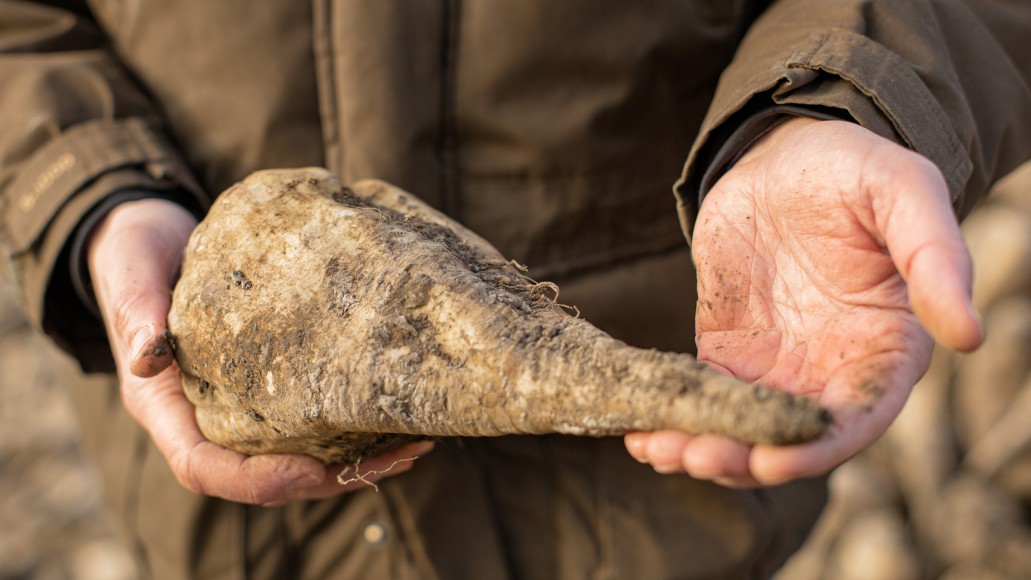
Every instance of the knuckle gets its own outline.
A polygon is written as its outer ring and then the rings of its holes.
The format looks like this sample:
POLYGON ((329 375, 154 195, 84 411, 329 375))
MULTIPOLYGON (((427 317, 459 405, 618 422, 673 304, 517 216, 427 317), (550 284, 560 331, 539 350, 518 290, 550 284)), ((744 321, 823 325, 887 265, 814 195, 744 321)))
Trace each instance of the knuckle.
POLYGON ((249 483, 246 493, 246 497, 241 501, 253 505, 273 505, 280 503, 278 496, 267 489, 249 483))
POLYGON ((915 173, 927 188, 941 190, 947 190, 948 186, 944 175, 939 167, 931 160, 915 152, 910 151, 911 163, 915 173))
POLYGON ((918 152, 899 146, 895 146, 892 151, 887 151, 884 159, 886 171, 895 178, 900 178, 932 187, 945 187, 945 179, 939 167, 932 161, 918 152))
POLYGON ((245 478, 245 485, 242 496, 239 501, 253 505, 264 505, 275 502, 278 498, 276 494, 267 486, 262 484, 258 478, 245 478))
POLYGON ((243 460, 239 474, 244 484, 239 501, 255 505, 263 505, 281 503, 281 491, 278 486, 278 482, 285 480, 289 465, 286 461, 259 456, 255 456, 243 460))
POLYGON ((137 291, 130 289, 126 289, 118 292, 114 297, 112 312, 112 325, 116 334, 126 342, 131 338, 131 333, 135 331, 138 323, 135 314, 139 309, 140 304, 143 302, 143 296, 137 291))
POLYGON ((206 488, 202 483, 202 479, 196 469, 195 464, 191 459, 191 454, 188 452, 180 452, 170 457, 168 461, 173 473, 180 485, 192 493, 200 495, 207 495, 206 488))

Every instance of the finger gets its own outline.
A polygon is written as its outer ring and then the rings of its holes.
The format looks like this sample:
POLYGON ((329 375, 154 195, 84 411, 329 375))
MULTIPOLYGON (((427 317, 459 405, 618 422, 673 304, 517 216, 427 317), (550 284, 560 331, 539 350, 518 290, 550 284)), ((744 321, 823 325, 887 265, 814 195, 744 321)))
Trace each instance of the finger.
POLYGON ((749 472, 757 483, 764 486, 774 486, 801 479, 825 475, 859 451, 882 434, 885 428, 856 416, 856 410, 844 411, 838 408, 835 423, 816 441, 800 445, 782 446, 757 445, 752 449, 749 459, 749 472))
POLYGON ((123 386, 123 396, 127 410, 146 428, 155 444, 164 456, 180 484, 192 492, 238 502, 262 505, 283 503, 302 496, 304 492, 320 485, 326 480, 326 468, 315 459, 300 455, 267 455, 247 456, 221 447, 205 439, 196 424, 193 406, 186 398, 179 384, 176 370, 171 367, 156 377, 145 380, 130 377, 123 386))
POLYGON ((925 328, 940 342, 951 349, 966 352, 976 349, 983 342, 984 334, 981 320, 973 305, 971 298, 972 268, 967 248, 959 243, 927 244, 916 251, 910 261, 908 277, 910 301, 914 312, 925 328))
POLYGON ((646 462, 651 464, 655 471, 662 474, 683 473, 684 469, 682 458, 683 451, 693 436, 680 431, 670 430, 651 432, 645 442, 643 453, 646 462))
POLYGON ((824 475, 878 439, 899 414, 914 384, 926 370, 926 365, 906 363, 915 360, 928 360, 932 343, 926 335, 908 337, 913 351, 902 354, 888 354, 868 359, 859 364, 845 366, 829 380, 819 400, 820 404, 832 413, 835 421, 820 438, 805 444, 789 446, 755 446, 749 457, 749 470, 756 481, 764 485, 775 485, 796 479, 824 475))
POLYGON ((166 330, 166 319, 170 304, 169 288, 171 281, 167 267, 148 257, 154 252, 147 251, 147 240, 123 235, 100 247, 91 260, 91 270, 98 300, 116 356, 123 365, 128 362, 128 369, 137 376, 146 377, 155 376, 171 364, 172 354, 166 339, 161 338, 166 330))
POLYGON ((697 479, 709 480, 727 487, 740 488, 753 488, 761 485, 751 474, 748 460, 750 447, 734 440, 714 435, 692 435, 677 431, 659 431, 650 433, 631 433, 624 437, 629 451, 639 462, 650 463, 658 473, 667 474, 686 473, 697 479))
POLYGON ((624 443, 630 455, 639 462, 651 464, 658 473, 678 473, 683 472, 680 456, 684 446, 691 436, 683 432, 668 430, 664 431, 627 433, 624 437, 624 443))
MULTIPOLYGON (((144 378, 154 377, 169 367, 174 359, 173 347, 170 335, 165 327, 166 323, 160 320, 147 320, 141 316, 136 316, 137 320, 143 319, 134 334, 133 345, 130 350, 130 372, 137 377, 144 378)), ((135 323, 128 322, 124 324, 131 325, 135 323)), ((169 306, 164 306, 166 313, 169 306)), ((159 303, 157 309, 163 308, 159 303)))
POLYGON ((413 459, 430 452, 433 442, 421 442, 405 446, 370 460, 361 466, 362 479, 354 485, 342 486, 335 477, 341 466, 327 467, 312 457, 296 454, 273 454, 248 456, 226 449, 206 440, 195 424, 193 407, 178 385, 175 369, 169 369, 158 377, 145 381, 134 379, 126 387, 127 407, 137 411, 133 414, 147 429, 156 445, 165 457, 179 483, 192 492, 255 505, 276 506, 299 500, 327 498, 407 471, 413 467, 413 459))
POLYGON ((142 377, 153 377, 169 366, 173 358, 170 340, 166 334, 165 321, 170 305, 170 290, 181 259, 181 252, 196 221, 186 210, 172 203, 161 200, 143 200, 124 204, 112 210, 92 233, 88 251, 89 267, 98 299, 120 367, 142 377))
POLYGON ((164 268, 149 260, 138 260, 124 253, 121 248, 116 248, 104 256, 111 263, 127 263, 123 268, 98 266, 98 270, 102 275, 93 277, 102 279, 97 291, 97 298, 108 326, 115 354, 133 375, 146 378, 156 376, 171 364, 173 357, 171 345, 167 334, 166 319, 171 303, 168 289, 172 281, 164 268))
POLYGON ((722 485, 734 487, 755 487, 759 484, 750 473, 749 459, 751 446, 722 436, 705 434, 693 437, 685 447, 682 453, 681 462, 687 473, 696 478, 717 482, 722 485))
POLYGON ((624 444, 629 454, 637 461, 641 463, 647 463, 647 458, 646 453, 648 441, 652 433, 648 432, 631 432, 624 435, 624 444))
POLYGON ((890 255, 907 283, 910 303, 914 313, 935 339, 950 348, 962 351, 974 350, 983 340, 982 324, 972 302, 972 262, 949 202, 948 190, 938 171, 932 166, 923 171, 900 175, 895 187, 899 188, 892 202, 883 235, 890 255))
MULTIPOLYGON (((416 460, 431 452, 435 445, 433 441, 421 441, 403 446, 356 465, 335 465, 321 466, 324 472, 321 477, 311 479, 311 487, 304 487, 305 481, 300 481, 302 485, 288 484, 285 494, 275 500, 263 502, 264 507, 283 505, 292 501, 324 499, 367 487, 373 487, 381 480, 402 474, 414 468, 416 460)), ((256 460, 260 457, 271 458, 275 461, 296 457, 289 455, 265 455, 250 457, 246 461, 256 460)))

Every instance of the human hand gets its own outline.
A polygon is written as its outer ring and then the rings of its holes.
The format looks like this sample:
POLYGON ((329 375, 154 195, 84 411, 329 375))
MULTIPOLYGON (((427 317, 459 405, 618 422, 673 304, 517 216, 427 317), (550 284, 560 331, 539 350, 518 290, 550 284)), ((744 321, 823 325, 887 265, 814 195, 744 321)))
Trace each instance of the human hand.
POLYGON ((311 457, 300 455, 268 455, 246 456, 208 442, 197 428, 193 406, 185 396, 167 339, 163 338, 170 304, 170 291, 178 274, 183 249, 197 221, 184 208, 165 200, 149 199, 121 204, 111 211, 94 231, 88 249, 89 267, 114 354, 120 380, 123 403, 129 414, 147 430, 181 484, 192 492, 240 502, 263 505, 280 505, 293 500, 325 498, 407 471, 414 463, 398 460, 424 454, 433 446, 427 442, 412 444, 362 463, 361 472, 372 474, 342 487, 334 476, 343 466, 326 466, 311 457), (373 474, 396 464, 387 474, 373 474))
POLYGON ((682 472, 737 488, 771 485, 828 472, 879 437, 899 413, 912 387, 927 369, 934 339, 961 352, 977 348, 984 334, 970 299, 972 265, 951 207, 947 187, 938 169, 925 158, 849 122, 796 119, 787 121, 752 147, 709 193, 700 208, 692 244, 698 275, 697 342, 700 360, 739 378, 814 397, 835 416, 831 430, 814 442, 791 446, 749 446, 723 437, 667 431, 626 435, 629 453, 664 473, 682 472))

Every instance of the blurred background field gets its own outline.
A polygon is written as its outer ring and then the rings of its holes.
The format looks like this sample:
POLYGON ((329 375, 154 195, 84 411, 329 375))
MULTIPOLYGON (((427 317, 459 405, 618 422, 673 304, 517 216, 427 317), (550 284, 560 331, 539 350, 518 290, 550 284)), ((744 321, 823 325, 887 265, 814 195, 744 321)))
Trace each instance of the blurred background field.
MULTIPOLYGON (((778 575, 778 580, 831 580, 1014 579, 1031 578, 1031 164, 1003 181, 991 198, 964 223, 964 231, 976 263, 975 300, 989 330, 986 345, 968 356, 937 350, 929 373, 917 386, 902 415, 879 442, 837 470, 831 478, 832 500, 805 547, 778 575)), ((133 563, 121 548, 102 509, 97 478, 79 449, 76 420, 64 392, 75 380, 74 364, 31 330, 20 315, 7 280, 0 276, 0 579, 134 579, 133 563)))
POLYGON ((917 384, 902 414, 876 444, 838 469, 831 477, 832 501, 803 550, 781 572, 778 580, 811 579, 856 580, 860 579, 899 580, 940 578, 951 580, 1031 578, 1031 344, 1031 165, 1025 166, 1000 183, 991 197, 964 222, 963 229, 975 263, 974 301, 986 324, 987 340, 978 351, 964 356, 937 348, 927 375, 917 384))
POLYGON ((0 579, 52 580, 109 580, 130 579, 136 577, 132 562, 115 539, 101 504, 98 479, 84 458, 79 446, 77 422, 65 391, 75 375, 76 365, 30 328, 20 314, 7 279, 0 277, 0 579))

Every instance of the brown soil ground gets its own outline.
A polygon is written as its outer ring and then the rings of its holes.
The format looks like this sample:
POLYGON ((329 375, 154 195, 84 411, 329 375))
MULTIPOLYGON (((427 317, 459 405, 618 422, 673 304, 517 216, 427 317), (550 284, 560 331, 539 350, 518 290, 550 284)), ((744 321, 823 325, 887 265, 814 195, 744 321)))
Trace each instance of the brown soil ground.
POLYGON ((75 374, 75 364, 29 327, 20 314, 6 279, 0 278, 0 579, 78 580, 107 579, 114 580, 136 578, 133 563, 116 540, 101 505, 98 478, 82 456, 76 419, 65 392, 67 378, 75 374))

